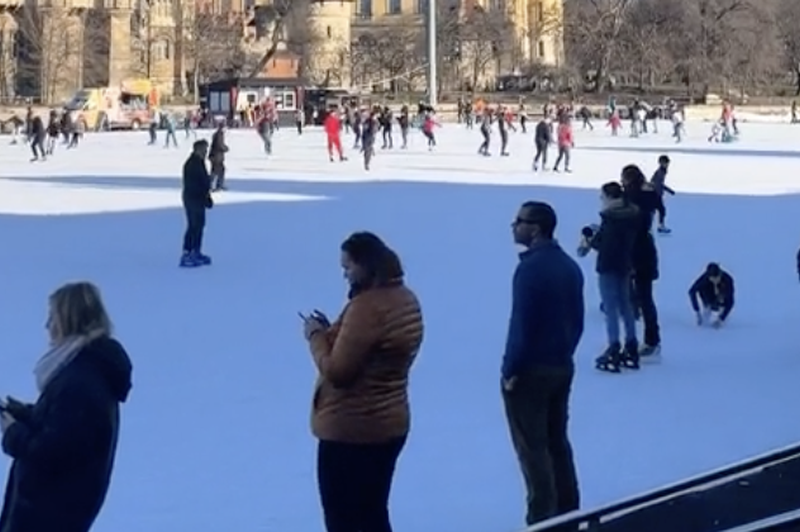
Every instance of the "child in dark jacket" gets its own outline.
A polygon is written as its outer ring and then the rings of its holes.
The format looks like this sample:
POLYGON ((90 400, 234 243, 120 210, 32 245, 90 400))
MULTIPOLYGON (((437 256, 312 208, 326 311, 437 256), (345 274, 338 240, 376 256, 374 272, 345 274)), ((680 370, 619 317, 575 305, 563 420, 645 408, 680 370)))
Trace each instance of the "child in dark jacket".
POLYGON ((665 226, 665 222, 666 210, 663 201, 664 192, 674 196, 676 192, 665 184, 670 162, 669 156, 663 155, 658 158, 659 167, 655 172, 650 180, 650 184, 654 190, 662 200, 657 208, 658 214, 658 232, 662 234, 668 234, 672 231, 665 226))
POLYGON ((696 279, 689 291, 689 295, 692 307, 697 317, 697 323, 701 326, 710 321, 714 329, 722 326, 732 310, 734 305, 734 282, 732 276, 726 272, 716 263, 710 263, 703 274, 696 279), (702 311, 700 306, 702 303, 702 311))

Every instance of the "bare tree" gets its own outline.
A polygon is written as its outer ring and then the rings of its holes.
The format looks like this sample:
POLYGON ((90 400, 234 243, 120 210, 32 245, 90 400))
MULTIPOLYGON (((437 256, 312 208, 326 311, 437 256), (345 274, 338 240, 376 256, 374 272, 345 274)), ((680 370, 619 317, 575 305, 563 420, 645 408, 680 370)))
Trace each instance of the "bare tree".
POLYGON ((360 75, 361 79, 373 83, 381 81, 388 81, 394 91, 408 91, 414 88, 415 81, 425 75, 425 47, 424 34, 417 25, 400 23, 378 27, 362 34, 350 46, 357 51, 352 57, 356 62, 353 66, 354 71, 360 75))
POLYGON ((486 75, 488 67, 493 61, 497 62, 501 56, 508 54, 514 45, 513 38, 513 30, 506 13, 500 10, 488 10, 476 5, 470 12, 466 13, 459 29, 460 53, 464 64, 468 66, 470 77, 470 85, 473 91, 477 88, 482 77, 486 75))
POLYGON ((242 20, 227 13, 199 12, 186 12, 182 25, 182 49, 191 78, 190 84, 196 101, 199 95, 199 87, 201 83, 241 74, 245 61, 244 52, 242 48, 242 20))
POLYGON ((666 76, 673 66, 672 58, 666 49, 674 36, 680 34, 678 23, 681 19, 680 6, 675 2, 665 2, 657 0, 639 0, 630 8, 620 34, 620 42, 617 50, 624 59, 621 63, 622 68, 636 80, 637 88, 642 91, 654 85, 666 76))
POLYGON ((44 102, 51 103, 69 96, 74 89, 82 85, 81 52, 83 44, 80 29, 80 21, 71 17, 66 9, 52 8, 40 9, 27 5, 22 11, 22 15, 18 21, 19 29, 18 72, 22 93, 29 96, 36 95, 44 102))
POLYGON ((609 74, 614 66, 613 61, 620 51, 622 33, 632 4, 632 0, 566 0, 565 5, 565 32, 568 37, 568 46, 582 71, 592 78, 594 90, 603 90, 609 85, 610 79, 609 74))
POLYGON ((794 76, 795 96, 800 96, 800 27, 797 23, 800 18, 800 3, 796 0, 779 0, 774 15, 779 43, 783 53, 782 56, 784 65, 792 72, 794 76))

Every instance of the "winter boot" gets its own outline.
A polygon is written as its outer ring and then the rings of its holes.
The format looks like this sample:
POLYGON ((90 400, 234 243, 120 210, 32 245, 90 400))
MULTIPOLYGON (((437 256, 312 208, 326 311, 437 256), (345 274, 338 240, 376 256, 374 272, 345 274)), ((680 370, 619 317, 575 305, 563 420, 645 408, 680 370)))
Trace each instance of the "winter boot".
POLYGON ((596 368, 599 370, 614 373, 620 373, 620 369, 621 347, 619 343, 612 343, 601 356, 596 359, 596 368))
POLYGON ((195 255, 195 260, 202 266, 211 265, 212 261, 210 257, 199 252, 198 251, 195 255))
POLYGON ((659 225, 658 230, 657 228, 658 233, 663 235, 667 235, 671 234, 672 230, 667 227, 663 225, 659 225))
POLYGON ((638 370, 640 367, 640 356, 637 341, 626 342, 624 350, 622 351, 621 362, 625 368, 638 370))

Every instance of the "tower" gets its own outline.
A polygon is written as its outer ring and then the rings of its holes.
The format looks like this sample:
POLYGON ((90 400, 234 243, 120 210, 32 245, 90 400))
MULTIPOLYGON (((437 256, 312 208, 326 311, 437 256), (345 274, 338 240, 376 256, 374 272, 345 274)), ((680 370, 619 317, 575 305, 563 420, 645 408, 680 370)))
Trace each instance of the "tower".
POLYGON ((349 56, 349 49, 351 38, 351 22, 353 6, 353 0, 309 0, 309 7, 305 23, 307 30, 307 50, 304 56, 304 74, 312 83, 332 87, 349 87, 351 83, 349 56))
POLYGON ((563 27, 564 21, 563 0, 525 0, 516 10, 516 15, 525 23, 518 27, 517 33, 521 46, 523 58, 527 61, 549 66, 561 66, 564 61, 563 38, 563 27))

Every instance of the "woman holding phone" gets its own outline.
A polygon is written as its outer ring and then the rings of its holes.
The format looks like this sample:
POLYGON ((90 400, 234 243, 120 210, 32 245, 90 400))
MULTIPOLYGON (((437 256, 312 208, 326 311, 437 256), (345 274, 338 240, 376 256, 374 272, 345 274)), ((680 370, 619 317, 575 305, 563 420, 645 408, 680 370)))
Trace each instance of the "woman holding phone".
POLYGON ((303 317, 305 335, 319 375, 313 399, 312 430, 318 441, 317 472, 320 495, 327 532, 391 532, 388 503, 396 463, 406 441, 410 427, 410 410, 408 396, 408 376, 423 339, 423 321, 419 302, 413 292, 404 284, 401 263, 396 253, 373 233, 361 232, 350 236, 341 246, 341 263, 350 286, 349 300, 337 321, 332 323, 319 311, 303 317))

